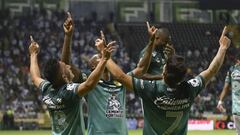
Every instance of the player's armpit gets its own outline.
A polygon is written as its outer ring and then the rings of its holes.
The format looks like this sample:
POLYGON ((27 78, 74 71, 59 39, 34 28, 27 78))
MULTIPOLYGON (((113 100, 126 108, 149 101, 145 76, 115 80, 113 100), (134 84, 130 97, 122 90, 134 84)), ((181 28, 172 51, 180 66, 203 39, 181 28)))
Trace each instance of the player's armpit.
POLYGON ((37 77, 32 77, 32 81, 34 85, 35 85, 38 89, 40 85, 44 80, 44 79, 37 77))

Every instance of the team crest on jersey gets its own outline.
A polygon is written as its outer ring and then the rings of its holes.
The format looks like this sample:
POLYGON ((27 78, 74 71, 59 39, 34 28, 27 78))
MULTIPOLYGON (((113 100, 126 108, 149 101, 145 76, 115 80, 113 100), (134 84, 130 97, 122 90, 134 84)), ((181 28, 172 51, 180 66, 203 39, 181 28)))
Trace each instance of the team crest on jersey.
POLYGON ((232 79, 235 80, 240 80, 240 71, 238 70, 234 70, 231 74, 232 79))
POLYGON ((114 94, 112 94, 108 99, 107 104, 106 117, 111 118, 116 118, 123 117, 123 112, 119 98, 114 94))
POLYGON ((192 79, 187 82, 192 85, 193 87, 197 87, 200 86, 201 82, 197 79, 192 79))

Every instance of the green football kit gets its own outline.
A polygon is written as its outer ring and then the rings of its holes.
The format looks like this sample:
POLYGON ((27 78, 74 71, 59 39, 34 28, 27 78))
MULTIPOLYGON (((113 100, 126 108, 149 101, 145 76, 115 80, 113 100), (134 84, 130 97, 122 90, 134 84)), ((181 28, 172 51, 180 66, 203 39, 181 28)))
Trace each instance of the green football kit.
POLYGON ((128 135, 128 133, 126 119, 125 104, 126 90, 122 85, 121 83, 113 81, 108 81, 100 80, 99 82, 93 90, 87 94, 86 99, 88 103, 88 135, 128 135))
POLYGON ((144 118, 144 124, 143 135, 187 135, 187 127, 189 115, 190 108, 194 101, 194 99, 204 87, 204 81, 201 75, 189 80, 181 82, 176 88, 177 89, 170 88, 165 84, 163 80, 150 81, 146 80, 138 79, 133 77, 133 82, 134 90, 135 94, 141 97, 143 102, 144 118))
POLYGON ((232 66, 228 72, 225 80, 225 83, 229 83, 232 89, 232 113, 236 115, 240 116, 240 65, 239 65, 235 64, 237 65, 232 66))
POLYGON ((40 85, 39 87, 41 91, 43 98, 42 100, 45 105, 46 103, 51 118, 52 132, 53 135, 84 135, 84 125, 82 109, 82 98, 77 95, 76 91, 79 85, 79 83, 72 83, 63 85, 60 89, 56 90, 53 88, 49 81, 43 81, 40 85))
MULTIPOLYGON (((152 53, 152 57, 151 62, 148 69, 147 73, 155 75, 157 74, 161 74, 163 70, 163 66, 166 62, 166 58, 167 58, 162 49, 156 50, 158 49, 154 49, 154 51, 152 53)), ((141 51, 140 56, 140 60, 141 60, 147 47, 146 47, 141 51)))

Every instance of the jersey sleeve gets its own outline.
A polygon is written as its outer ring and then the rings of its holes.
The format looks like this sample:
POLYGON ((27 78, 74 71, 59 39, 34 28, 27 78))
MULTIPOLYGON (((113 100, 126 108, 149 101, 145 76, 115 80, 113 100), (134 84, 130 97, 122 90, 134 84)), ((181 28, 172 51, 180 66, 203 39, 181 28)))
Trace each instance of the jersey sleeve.
POLYGON ((136 95, 141 97, 150 96, 151 96, 152 92, 153 94, 156 86, 155 83, 155 81, 144 80, 142 79, 138 79, 134 77, 132 77, 133 88, 136 95))
POLYGON ((40 89, 42 94, 46 92, 48 89, 52 88, 52 86, 50 82, 45 80, 41 82, 39 86, 39 90, 40 89))
POLYGON ((190 87, 193 92, 195 98, 201 91, 205 86, 203 77, 199 75, 200 76, 197 76, 194 78, 187 81, 187 82, 190 86, 190 87))
POLYGON ((228 71, 226 76, 225 79, 225 83, 231 84, 231 77, 232 67, 230 67, 229 71, 228 71))
POLYGON ((77 89, 79 85, 78 83, 70 83, 72 84, 67 84, 66 89, 67 90, 62 91, 62 94, 61 92, 63 99, 64 100, 67 102, 68 101, 73 101, 79 99, 79 97, 77 93, 77 89))

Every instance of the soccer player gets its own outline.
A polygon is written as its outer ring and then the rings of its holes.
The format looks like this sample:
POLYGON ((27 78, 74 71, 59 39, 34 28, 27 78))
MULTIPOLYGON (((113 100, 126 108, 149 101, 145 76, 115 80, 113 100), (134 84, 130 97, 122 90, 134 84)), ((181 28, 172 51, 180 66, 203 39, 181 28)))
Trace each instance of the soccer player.
POLYGON ((186 135, 190 108, 195 98, 202 89, 207 85, 209 81, 219 70, 224 60, 226 52, 230 45, 231 41, 225 34, 227 33, 227 27, 225 27, 219 40, 220 46, 216 55, 207 69, 203 71, 197 76, 187 81, 183 81, 186 71, 186 66, 183 57, 176 55, 171 56, 167 61, 164 67, 163 72, 163 80, 159 80, 151 81, 139 79, 126 74, 110 59, 107 63, 107 68, 117 79, 120 82, 129 89, 134 91, 138 95, 142 98, 143 102, 144 116, 144 124, 143 135, 186 135))
POLYGON ((64 34, 64 40, 61 56, 61 61, 65 63, 66 64, 71 65, 71 69, 74 75, 73 82, 77 82, 79 83, 83 82, 86 78, 86 76, 85 74, 81 72, 81 70, 74 66, 71 62, 71 45, 74 28, 74 25, 73 20, 71 16, 70 12, 67 12, 67 18, 64 23, 63 26, 65 36, 64 34))
MULTIPOLYGON (((93 90, 86 95, 86 99, 88 103, 88 135, 127 135, 128 133, 126 122, 125 105, 126 89, 122 85, 122 84, 116 81, 112 80, 110 74, 108 70, 104 70, 103 74, 101 79, 93 90)), ((154 48, 153 41, 155 35, 154 34, 157 30, 153 30, 147 47, 144 53, 144 56, 137 66, 137 68, 132 71, 132 74, 138 77, 142 76, 146 72, 149 65, 150 61, 151 54, 154 48)), ((68 17, 64 24, 64 28, 65 34, 64 43, 62 53, 62 60, 63 60, 69 63, 71 60, 71 36, 69 36, 73 30, 73 26, 72 19, 69 12, 68 17)), ((92 71, 96 68, 101 58, 101 54, 97 54, 92 57, 89 61, 89 65, 92 71)), ((95 45, 99 48, 100 52, 106 44, 105 36, 101 30, 101 37, 95 41, 95 45)))
MULTIPOLYGON (((162 74, 163 66, 166 62, 167 58, 175 54, 175 50, 172 45, 171 42, 171 38, 169 30, 166 28, 159 28, 156 33, 154 44, 156 46, 153 52, 152 53, 152 59, 149 67, 147 73, 145 73, 142 77, 142 79, 153 80, 157 80, 162 79, 162 74)), ((156 29, 155 26, 150 27, 149 23, 147 21, 148 33, 151 37, 152 35, 154 30, 156 29)), ((143 56, 144 52, 146 48, 145 48, 141 51, 140 56, 140 61, 143 56)))
POLYGON ((46 79, 41 78, 37 57, 39 52, 39 45, 34 41, 31 36, 31 43, 29 47, 30 59, 30 72, 32 80, 35 86, 41 90, 43 97, 43 102, 46 104, 51 117, 52 127, 52 135, 84 135, 83 121, 81 115, 81 110, 80 101, 83 96, 93 89, 99 80, 101 75, 105 68, 106 63, 110 56, 113 49, 112 44, 107 44, 109 45, 103 49, 102 53, 102 57, 98 65, 94 71, 90 75, 86 81, 80 84, 78 83, 71 83, 74 76, 70 69, 71 67, 63 62, 55 59, 51 59, 47 61, 44 71, 44 75, 46 79))
MULTIPOLYGON (((126 96, 126 88, 120 83, 111 79, 110 72, 105 68, 102 78, 93 90, 87 94, 86 98, 88 105, 88 135, 128 135, 125 106, 126 102, 125 100, 126 96)), ((130 73, 137 77, 141 77, 147 70, 150 63, 151 54, 154 48, 152 37, 151 36, 145 51, 144 56, 135 69, 130 73)), ((90 59, 89 64, 92 70, 95 69, 99 62, 101 56, 97 54, 90 59)), ((103 32, 101 32, 101 39, 96 39, 95 45, 101 50, 104 46, 105 42, 105 38, 103 32)))
POLYGON ((240 54, 238 54, 235 65, 231 66, 229 70, 225 79, 225 83, 222 91, 220 97, 217 107, 221 112, 225 112, 226 111, 224 107, 223 106, 223 100, 227 93, 231 90, 232 90, 232 109, 233 119, 236 127, 237 133, 239 135, 240 135, 240 103, 239 101, 240 97, 239 93, 240 95, 240 54))

